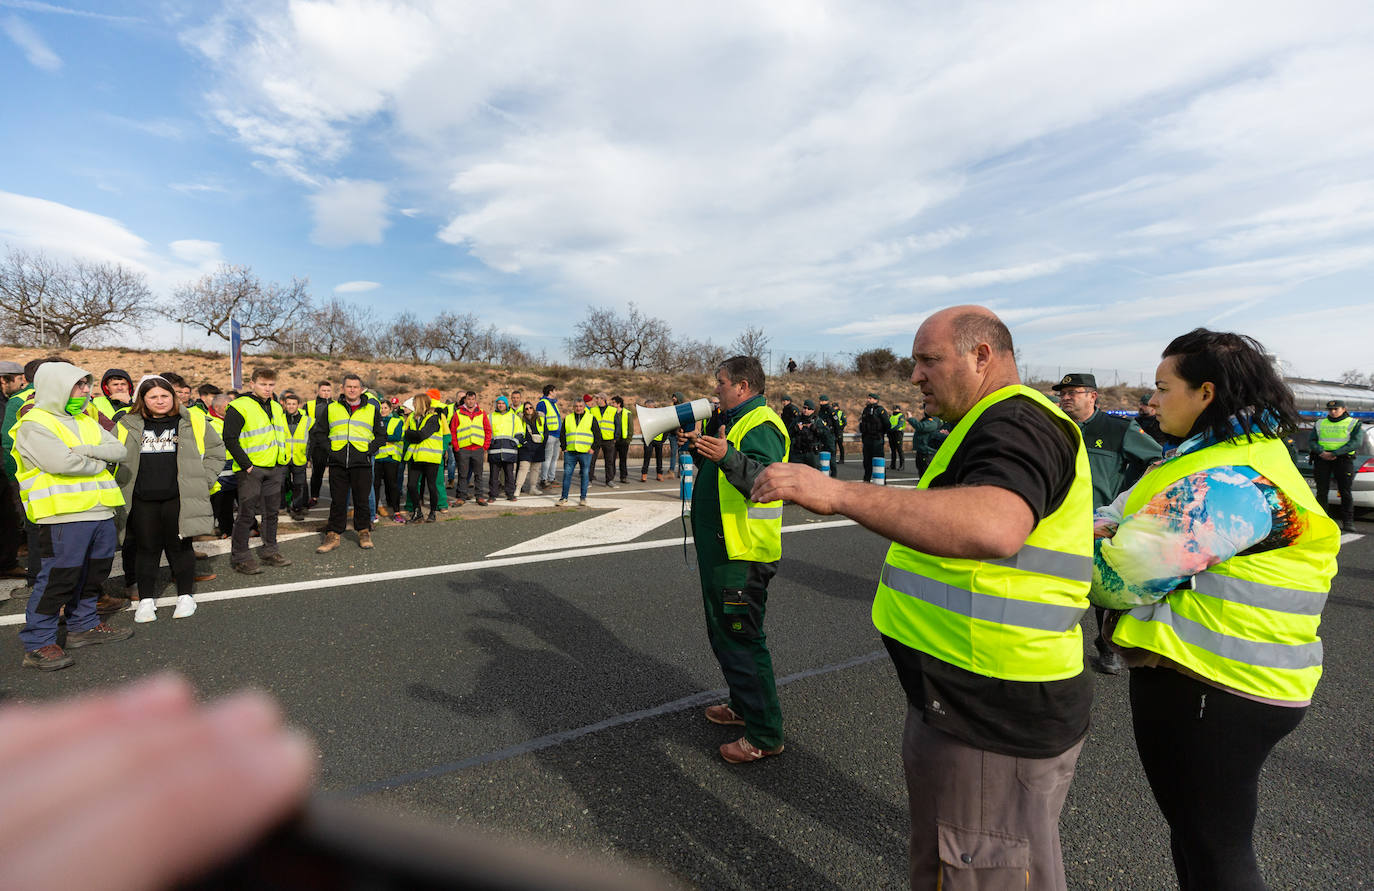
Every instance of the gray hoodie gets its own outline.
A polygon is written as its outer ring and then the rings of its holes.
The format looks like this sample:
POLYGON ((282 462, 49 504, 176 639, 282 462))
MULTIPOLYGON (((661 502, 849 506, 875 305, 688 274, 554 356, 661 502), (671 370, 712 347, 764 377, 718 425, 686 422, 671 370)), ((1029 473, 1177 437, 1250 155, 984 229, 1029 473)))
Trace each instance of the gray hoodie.
MULTIPOLYGON (((102 428, 100 444, 94 445, 81 444, 69 449, 56 435, 40 424, 21 422, 14 429, 15 446, 26 467, 36 467, 49 473, 71 475, 95 475, 125 456, 125 447, 114 435, 102 428)), ((67 413, 66 406, 73 387, 84 378, 91 378, 91 373, 67 363, 45 363, 38 369, 34 386, 34 409, 43 409, 54 415, 76 435, 78 429, 76 419, 67 413)), ((112 519, 114 512, 102 504, 82 513, 58 515, 37 520, 41 524, 51 524, 112 519)))

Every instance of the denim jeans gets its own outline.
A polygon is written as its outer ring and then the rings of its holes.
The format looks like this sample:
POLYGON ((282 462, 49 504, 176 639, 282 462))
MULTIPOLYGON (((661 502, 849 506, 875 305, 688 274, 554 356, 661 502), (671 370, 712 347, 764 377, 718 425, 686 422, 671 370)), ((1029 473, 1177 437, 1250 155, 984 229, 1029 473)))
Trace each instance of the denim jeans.
POLYGON ((552 484, 556 480, 557 466, 561 446, 557 435, 552 435, 547 438, 543 462, 539 477, 540 486, 552 484))
POLYGON ((56 643, 59 624, 59 610, 65 606, 68 634, 87 631, 101 623, 95 606, 113 563, 117 538, 114 521, 109 519, 48 524, 37 524, 41 566, 26 608, 26 623, 19 636, 25 650, 31 651, 56 643))
POLYGON ((566 500, 569 495, 572 477, 575 468, 580 468, 580 498, 585 500, 588 492, 589 478, 592 471, 592 454, 588 452, 565 452, 562 488, 562 499, 566 500))

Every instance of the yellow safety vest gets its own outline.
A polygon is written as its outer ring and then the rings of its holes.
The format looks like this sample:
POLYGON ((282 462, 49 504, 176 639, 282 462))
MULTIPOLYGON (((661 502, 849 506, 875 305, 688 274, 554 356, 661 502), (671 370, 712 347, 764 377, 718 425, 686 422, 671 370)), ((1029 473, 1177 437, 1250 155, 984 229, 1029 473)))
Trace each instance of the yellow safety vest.
POLYGON ((401 459, 401 444, 390 440, 398 428, 403 425, 402 419, 393 413, 385 419, 385 424, 387 440, 379 449, 375 456, 378 461, 390 460, 397 461, 401 459))
POLYGON ((1019 385, 1001 388, 981 400, 957 425, 939 449, 916 488, 925 489, 946 470, 974 422, 992 405, 1022 395, 1050 413, 1075 443, 1075 477, 1060 507, 1040 520, 1016 555, 1004 559, 980 560, 931 555, 892 542, 883 567, 871 614, 877 630, 909 647, 976 674, 1012 681, 1043 682, 1079 676, 1084 666, 1079 621, 1089 605, 1088 596, 1092 575, 1092 488, 1087 456, 1078 426, 1037 391, 1019 385))
POLYGON ((906 417, 900 412, 892 412, 889 417, 890 428, 895 431, 899 431, 904 430, 906 417))
POLYGON ((615 438, 618 425, 617 409, 613 406, 607 406, 603 408, 594 408, 595 416, 600 426, 603 443, 611 443, 615 438))
POLYGON ((452 433, 451 423, 458 406, 454 403, 436 402, 432 403, 431 408, 439 415, 440 421, 440 427, 443 437, 447 438, 451 437, 452 433))
POLYGON ((563 417, 566 446, 566 451, 577 453, 590 452, 594 438, 592 425, 597 422, 590 410, 583 412, 580 416, 575 413, 563 417))
MULTIPOLYGON (((444 450, 442 434, 444 424, 440 423, 436 432, 419 443, 409 444, 406 451, 406 460, 419 463, 430 463, 437 464, 442 463, 444 450)), ((421 428, 429 415, 419 419, 412 413, 404 422, 405 430, 414 431, 421 428)))
POLYGON ((483 448, 485 443, 485 425, 483 421, 486 412, 478 412, 474 417, 462 412, 457 415, 458 423, 454 444, 457 449, 472 448, 483 448))
POLYGON ((1318 436, 1318 444, 1323 451, 1332 451, 1345 445, 1350 439, 1352 431, 1359 421, 1353 417, 1348 416, 1338 421, 1333 421, 1328 418, 1322 418, 1317 421, 1316 428, 1318 436))
POLYGON ((342 404, 336 401, 330 402, 327 418, 329 442, 331 451, 342 451, 347 445, 365 453, 370 449, 373 439, 373 429, 377 411, 377 404, 363 396, 363 402, 356 411, 351 412, 342 404))
POLYGON ((1178 588, 1158 603, 1138 607, 1121 616, 1112 638, 1117 644, 1149 650, 1226 687, 1267 699, 1297 702, 1309 701, 1322 671, 1322 643, 1316 631, 1336 567, 1340 530, 1321 508, 1282 442, 1271 437, 1214 444, 1155 465, 1133 488, 1123 508, 1127 516, 1139 511, 1158 493, 1185 476, 1215 467, 1246 466, 1256 470, 1299 507, 1299 536, 1287 546, 1258 553, 1235 556, 1194 576, 1191 589, 1178 588))
POLYGON ((492 439, 489 458, 502 461, 515 461, 517 456, 516 436, 525 432, 525 425, 522 418, 513 410, 498 412, 491 415, 492 439))
POLYGON ((619 408, 620 416, 621 436, 627 440, 633 435, 633 422, 629 410, 625 408, 619 408))
MULTIPOLYGON (((723 471, 718 470, 717 490, 727 556, 731 560, 742 560, 756 562, 774 562, 781 558, 781 530, 783 502, 779 500, 763 503, 754 503, 727 482, 723 471)), ((779 416, 768 406, 762 405, 750 411, 737 421, 727 435, 727 441, 738 450, 746 434, 760 425, 771 424, 780 432, 785 445, 783 463, 787 461, 790 451, 790 439, 779 416)))
POLYGON ((541 397, 535 409, 543 416, 543 426, 546 433, 554 435, 560 433, 562 416, 553 401, 548 397, 541 397))
MULTIPOLYGON (((125 503, 113 476, 107 468, 90 475, 51 474, 36 467, 28 467, 22 458, 17 445, 11 450, 17 466, 16 477, 26 515, 31 523, 53 516, 79 514, 101 505, 114 509, 125 503)), ((21 423, 36 423, 52 432, 70 449, 80 444, 97 445, 102 441, 100 423, 88 414, 74 416, 79 433, 75 434, 65 426, 57 416, 34 405, 14 426, 16 437, 21 423)))
MULTIPOLYGON (((251 396, 240 396, 231 402, 229 407, 237 410, 244 420, 238 441, 240 447, 254 466, 269 468, 277 466, 279 457, 283 453, 286 439, 284 410, 278 402, 272 401, 270 418, 259 402, 251 396)), ((231 455, 232 466, 236 472, 243 469, 231 455)))
POLYGON ((284 447, 279 458, 279 463, 303 466, 307 463, 308 438, 312 424, 311 419, 302 411, 301 417, 294 428, 290 425, 289 419, 285 419, 284 434, 285 432, 284 447))
POLYGON ((532 443, 542 444, 545 440, 545 435, 544 416, 537 411, 534 415, 534 422, 532 428, 528 422, 524 425, 532 443))

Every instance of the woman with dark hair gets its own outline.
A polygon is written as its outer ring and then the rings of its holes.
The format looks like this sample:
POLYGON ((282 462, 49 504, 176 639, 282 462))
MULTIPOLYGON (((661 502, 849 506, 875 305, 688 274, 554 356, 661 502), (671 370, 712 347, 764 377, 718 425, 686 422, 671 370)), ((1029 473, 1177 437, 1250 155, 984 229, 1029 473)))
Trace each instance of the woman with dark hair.
POLYGON ((1289 455, 1282 436, 1298 421, 1293 396, 1255 340, 1241 335, 1198 329, 1174 339, 1165 350, 1150 403, 1163 431, 1184 440, 1112 504, 1097 510, 1092 602, 1119 611, 1109 637, 1130 668, 1130 698, 1135 740, 1150 787, 1170 829, 1171 852, 1182 890, 1264 889, 1252 845, 1260 770, 1273 746, 1301 722, 1321 673, 1320 614, 1335 571, 1340 532, 1319 505, 1289 455))
POLYGON ((128 510, 117 512, 116 523, 132 532, 136 546, 136 577, 139 599, 134 622, 155 622, 159 566, 165 550, 179 596, 173 618, 190 617, 197 607, 194 600, 195 564, 192 536, 212 534, 215 526, 210 500, 211 489, 218 488, 218 474, 225 461, 225 446, 205 413, 180 405, 172 383, 160 376, 148 376, 140 380, 132 408, 120 418, 116 432, 126 447, 126 455, 115 474, 128 510))

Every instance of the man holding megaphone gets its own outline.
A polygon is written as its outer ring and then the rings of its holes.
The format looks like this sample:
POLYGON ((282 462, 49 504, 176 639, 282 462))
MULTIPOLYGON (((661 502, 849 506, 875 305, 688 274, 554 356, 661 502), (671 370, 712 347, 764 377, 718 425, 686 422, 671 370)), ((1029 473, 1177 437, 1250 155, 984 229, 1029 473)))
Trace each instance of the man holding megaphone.
MULTIPOLYGON (((764 369, 755 357, 738 356, 725 360, 715 371, 721 422, 715 436, 696 433, 695 420, 704 418, 690 404, 657 410, 663 412, 686 408, 677 437, 681 447, 690 449, 700 470, 692 493, 692 521, 708 635, 729 689, 729 702, 708 707, 704 715, 713 723, 744 727, 743 736, 720 747, 721 756, 730 763, 747 763, 783 752, 782 723, 772 664, 763 629, 768 585, 780 562, 782 502, 753 503, 748 497, 755 480, 769 464, 787 461, 790 442, 781 418, 764 402, 764 369)), ((640 421, 648 438, 658 431, 643 426, 644 414, 640 421)))

